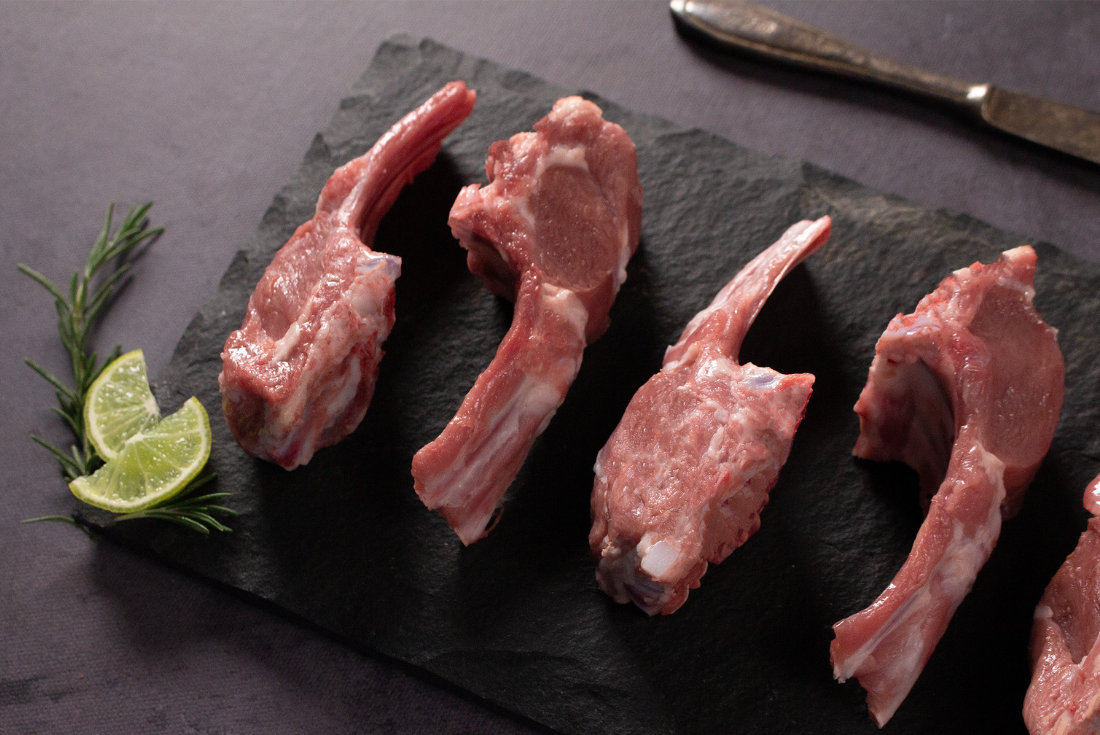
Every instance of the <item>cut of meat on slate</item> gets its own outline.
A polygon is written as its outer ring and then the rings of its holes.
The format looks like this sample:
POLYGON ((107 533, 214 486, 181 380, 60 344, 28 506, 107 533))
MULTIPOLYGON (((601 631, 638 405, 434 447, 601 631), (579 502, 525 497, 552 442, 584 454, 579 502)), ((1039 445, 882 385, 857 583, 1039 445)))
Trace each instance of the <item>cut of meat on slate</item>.
POLYGON ((401 258, 370 250, 378 225, 405 185, 432 164, 445 137, 471 113, 476 95, 461 82, 450 83, 393 126, 367 153, 338 168, 321 191, 313 218, 300 226, 288 242, 277 252, 250 298, 243 326, 228 337, 222 355, 223 369, 219 377, 224 413, 234 437, 249 454, 276 462, 288 470, 309 462, 316 450, 340 441, 359 425, 372 398, 383 344, 394 323, 394 284, 401 271, 401 258))
POLYGON ((1088 486, 1084 495, 1084 506, 1092 515, 1075 549, 1053 577, 1035 611, 1030 648, 1032 671, 1032 681, 1024 701, 1023 713, 1025 722, 1032 735, 1083 735, 1100 732, 1100 476, 1088 486))
POLYGON ((854 409, 860 417, 861 432, 853 453, 862 459, 905 462, 917 471, 924 497, 935 493, 909 556, 891 584, 870 607, 835 624, 831 653, 835 677, 842 682, 855 676, 866 690, 870 714, 881 727, 889 720, 908 693, 996 543, 1003 519, 1013 516, 1051 443, 1063 400, 1065 367, 1054 329, 1044 322, 1032 306, 1036 254, 1030 246, 1009 249, 993 265, 976 264, 953 273, 920 302, 914 314, 896 316, 879 340, 867 383, 854 409))
POLYGON ((448 218, 453 234, 468 251, 468 267, 492 292, 515 301, 512 325, 488 368, 482 373, 441 435, 415 455, 412 465, 416 491, 427 507, 440 510, 465 545, 482 538, 494 511, 537 438, 561 404, 580 367, 583 349, 607 329, 609 309, 626 276, 626 265, 637 247, 640 233, 642 194, 633 142, 619 125, 603 120, 601 108, 576 96, 559 99, 533 130, 491 145, 486 165, 489 184, 468 186, 461 191, 448 218))
POLYGON ((662 369, 636 392, 619 424, 597 458, 592 503, 593 524, 589 539, 600 587, 621 604, 631 600, 649 615, 673 613, 686 601, 689 589, 697 588, 709 563, 719 563, 760 528, 760 514, 778 477, 811 394, 814 377, 808 374, 784 375, 771 369, 736 362, 743 338, 775 286, 793 268, 824 244, 830 234, 831 220, 826 216, 814 222, 802 221, 789 228, 780 240, 758 255, 720 291, 711 304, 691 320, 676 344, 667 349, 662 369))

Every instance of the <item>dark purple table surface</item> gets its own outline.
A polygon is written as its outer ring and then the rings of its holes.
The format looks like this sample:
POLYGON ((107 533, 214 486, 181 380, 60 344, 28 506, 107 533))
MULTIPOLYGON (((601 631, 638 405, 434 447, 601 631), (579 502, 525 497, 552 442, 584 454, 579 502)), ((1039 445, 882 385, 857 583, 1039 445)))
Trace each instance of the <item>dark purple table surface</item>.
MULTIPOLYGON (((53 391, 21 362, 30 355, 59 373, 67 369, 48 296, 14 269, 22 261, 61 281, 81 264, 108 204, 154 200, 153 221, 167 228, 95 337, 97 348, 143 349, 153 374, 163 367, 180 335, 309 145, 384 38, 398 31, 428 37, 571 88, 589 89, 624 106, 717 133, 745 146, 807 160, 924 205, 951 208, 1100 261, 1100 168, 981 130, 910 99, 844 82, 698 51, 675 33, 664 1, 454 2, 0 3, 0 321, 3 337, 0 425, 4 441, 0 527, 0 731, 271 733, 291 732, 484 733, 537 732, 536 728, 406 669, 356 652, 222 591, 60 524, 18 525, 20 519, 69 511, 70 497, 51 458, 28 439, 32 431, 57 442, 68 441, 61 423, 49 411, 53 391)), ((873 50, 938 72, 1100 110, 1100 2, 822 2, 768 4, 873 50)))

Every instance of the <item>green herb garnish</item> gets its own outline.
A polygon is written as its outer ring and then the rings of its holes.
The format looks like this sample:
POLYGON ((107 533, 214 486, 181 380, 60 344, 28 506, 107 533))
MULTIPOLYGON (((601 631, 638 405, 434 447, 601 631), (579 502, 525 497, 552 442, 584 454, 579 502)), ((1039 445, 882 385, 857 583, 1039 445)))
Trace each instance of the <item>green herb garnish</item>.
MULTIPOLYGON (((26 358, 27 365, 55 387, 59 406, 52 408, 69 426, 76 440, 68 452, 35 435, 32 439, 56 456, 67 481, 92 473, 104 463, 89 438, 84 422, 84 404, 89 388, 104 369, 121 355, 121 347, 117 345, 100 365, 97 353, 88 350, 89 334, 126 281, 136 249, 144 243, 149 244, 163 232, 163 227, 148 228, 147 214, 153 203, 149 202, 141 206, 132 207, 115 233, 111 234, 113 204, 108 207, 105 223, 88 256, 83 272, 74 273, 69 283, 68 294, 39 272, 23 264, 17 268, 48 291, 55 299, 60 339, 70 357, 74 387, 70 386, 35 361, 26 358)), ((149 508, 135 512, 114 514, 115 521, 149 518, 166 520, 202 533, 232 530, 216 519, 214 515, 236 515, 234 510, 210 502, 230 495, 220 492, 193 497, 193 491, 213 478, 213 474, 196 479, 181 493, 149 508)), ((81 525, 73 516, 45 516, 23 522, 60 521, 81 525)))

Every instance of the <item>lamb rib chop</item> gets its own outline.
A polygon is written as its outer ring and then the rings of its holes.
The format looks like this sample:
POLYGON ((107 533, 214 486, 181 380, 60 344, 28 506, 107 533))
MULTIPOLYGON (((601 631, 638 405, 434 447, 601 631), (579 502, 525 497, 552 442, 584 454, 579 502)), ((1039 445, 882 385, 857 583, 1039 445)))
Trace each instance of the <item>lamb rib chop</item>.
POLYGON ((830 234, 831 220, 825 216, 815 222, 802 221, 789 228, 780 240, 754 258, 687 326, 678 342, 666 351, 663 368, 635 393, 620 423, 596 459, 592 505, 593 526, 589 535, 599 586, 619 603, 633 602, 648 614, 671 614, 685 602, 689 589, 697 588, 709 563, 719 563, 760 527, 760 514, 777 479, 810 396, 814 377, 808 374, 784 375, 770 369, 736 362, 745 334, 778 282, 794 267, 824 244, 830 234))
POLYGON ((1090 483, 1084 495, 1084 506, 1092 515, 1075 549, 1053 577, 1035 611, 1030 647, 1032 680, 1024 700, 1023 716, 1031 735, 1085 735, 1100 732, 1100 476, 1090 483))
POLYGON ((558 99, 549 115, 535 124, 533 133, 521 133, 491 146, 486 165, 489 184, 464 187, 452 208, 448 223, 468 254, 468 267, 496 294, 516 301, 512 325, 488 368, 480 375, 442 435, 416 453, 412 465, 416 491, 427 507, 440 510, 465 545, 478 540, 538 435, 545 429, 579 370, 584 347, 602 334, 609 324, 608 314, 639 239, 642 195, 633 143, 620 126, 603 120, 599 107, 578 97, 558 99))
POLYGON ((1054 330, 1041 319, 1032 305, 1035 252, 1026 246, 1007 251, 992 265, 976 264, 953 273, 920 302, 914 314, 895 316, 878 342, 868 381, 854 409, 860 417, 861 434, 852 453, 864 459, 906 462, 918 472, 923 494, 934 493, 909 557, 890 585, 870 607, 834 625, 835 637, 830 648, 835 677, 841 682, 856 676, 867 692, 869 711, 880 727, 888 721, 908 693, 997 541, 1002 520, 1014 514, 1050 445, 1064 396, 1064 363, 1054 330))
POLYGON ((400 274, 400 257, 370 250, 377 227, 405 185, 434 162, 444 138, 471 113, 476 95, 461 82, 451 82, 396 124, 365 154, 338 168, 322 189, 313 218, 299 227, 270 263, 250 299, 242 328, 229 335, 222 354, 223 368, 219 380, 227 422, 238 443, 251 455, 276 462, 288 470, 309 462, 316 449, 336 443, 354 430, 364 416, 372 396, 384 342, 394 323, 394 282, 400 274))

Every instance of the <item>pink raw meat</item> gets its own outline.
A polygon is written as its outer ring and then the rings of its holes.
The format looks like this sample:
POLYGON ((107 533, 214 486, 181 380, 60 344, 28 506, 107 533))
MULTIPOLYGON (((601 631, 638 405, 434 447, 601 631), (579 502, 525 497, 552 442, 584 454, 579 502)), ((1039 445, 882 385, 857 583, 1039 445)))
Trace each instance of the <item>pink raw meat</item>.
POLYGON ((515 300, 513 323, 488 368, 479 377, 442 435, 415 454, 412 467, 416 491, 427 507, 440 510, 465 545, 482 537, 493 513, 536 439, 556 412, 579 369, 584 347, 602 334, 609 324, 608 314, 639 239, 642 195, 633 143, 620 126, 603 120, 599 107, 576 96, 557 100, 550 114, 535 124, 533 133, 521 133, 491 146, 486 165, 489 185, 463 188, 450 213, 451 230, 468 252, 468 266, 495 294, 515 300))
POLYGON ((910 555, 890 585, 870 607, 835 624, 831 653, 835 677, 841 682, 856 676, 867 692, 868 709, 880 727, 889 720, 908 693, 997 541, 1002 521, 1015 513, 1052 440, 1064 393, 1064 363, 1054 330, 1041 319, 1032 305, 1036 254, 1026 246, 1007 251, 991 266, 978 263, 953 273, 920 302, 914 314, 895 316, 878 342, 868 381, 854 409, 860 415, 861 433, 853 453, 864 459, 905 462, 918 471, 923 495, 935 493, 910 555))
POLYGON ((1100 477, 1096 477, 1085 491, 1084 506, 1093 515, 1077 546, 1052 579, 1035 611, 1031 642, 1032 681, 1025 698, 1023 712, 1025 722, 1032 735, 1084 735, 1100 732, 1100 477))
POLYGON ((786 460, 810 395, 814 377, 808 374, 784 375, 770 369, 736 362, 745 334, 778 282, 794 267, 824 244, 830 234, 831 220, 825 216, 815 222, 800 221, 752 261, 718 293, 710 306, 692 318, 677 343, 666 351, 662 369, 635 393, 620 423, 596 459, 592 506, 593 525, 588 539, 597 565, 596 577, 601 588, 621 604, 631 600, 648 614, 671 614, 685 602, 689 589, 697 588, 709 562, 719 563, 760 527, 760 514, 786 460))
POLYGON ((400 258, 369 249, 379 223, 406 184, 433 162, 445 137, 471 113, 476 95, 461 82, 450 83, 391 128, 366 154, 338 168, 322 189, 313 219, 300 226, 271 262, 250 298, 243 326, 228 337, 222 356, 224 367, 219 379, 227 423, 238 442, 249 454, 276 462, 288 470, 308 462, 317 449, 338 442, 358 426, 373 395, 383 343, 394 324, 394 282, 400 274, 400 258))

